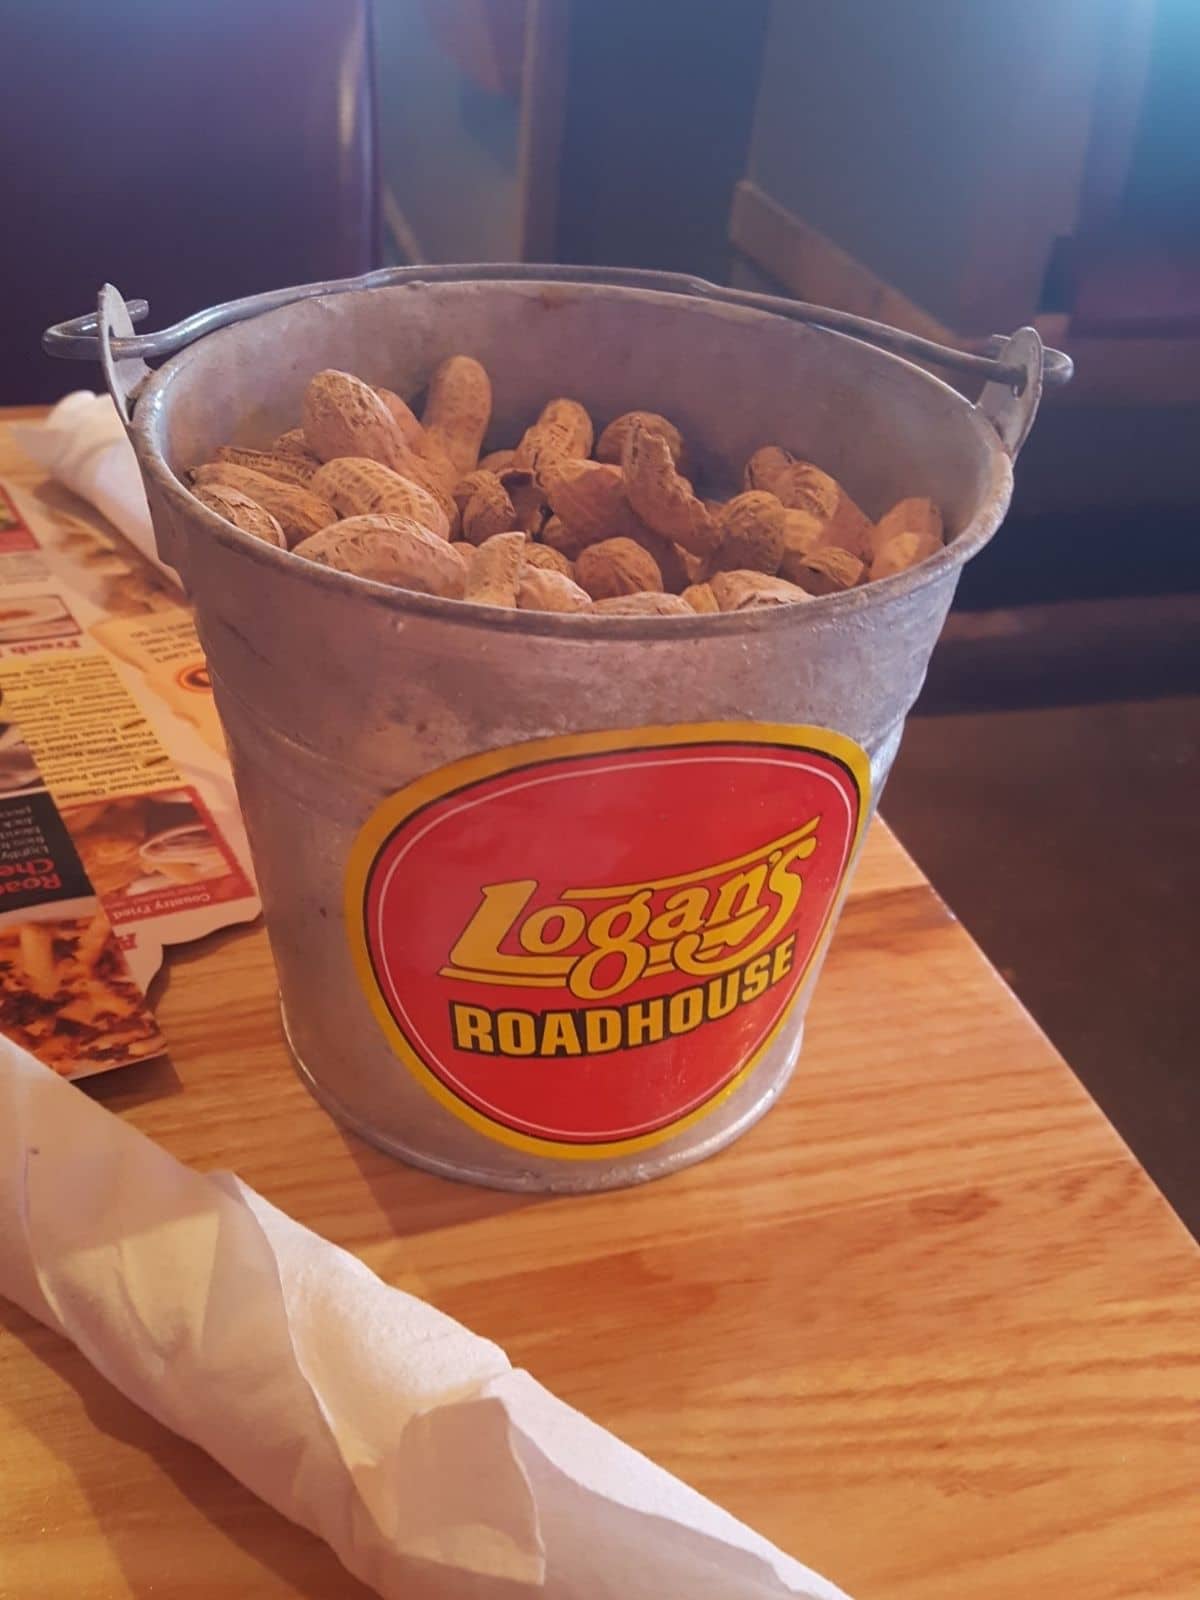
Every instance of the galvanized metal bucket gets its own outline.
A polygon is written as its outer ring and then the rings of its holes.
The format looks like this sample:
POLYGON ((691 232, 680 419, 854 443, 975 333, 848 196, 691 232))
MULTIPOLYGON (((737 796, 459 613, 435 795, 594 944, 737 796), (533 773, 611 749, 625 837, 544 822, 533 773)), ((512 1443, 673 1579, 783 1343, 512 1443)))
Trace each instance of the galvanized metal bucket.
POLYGON ((138 340, 116 291, 103 292, 99 314, 48 332, 47 349, 100 356, 141 464, 161 556, 181 573, 195 606, 259 874, 289 1043, 311 1091, 341 1120, 397 1156, 447 1176, 516 1189, 590 1190, 648 1179, 712 1153, 749 1127, 781 1093, 799 1054, 805 1012, 851 870, 964 563, 990 539, 1009 505, 1012 461, 1034 418, 1044 376, 1066 377, 1070 366, 1025 329, 983 356, 953 352, 835 313, 659 275, 544 268, 456 268, 401 271, 254 298, 138 340), (904 575, 799 607, 693 618, 599 617, 510 612, 410 594, 335 573, 243 536, 192 498, 184 473, 234 436, 253 445, 295 424, 308 377, 333 366, 412 395, 443 356, 472 352, 494 376, 493 444, 510 444, 552 394, 578 397, 600 424, 631 407, 661 411, 678 423, 709 481, 730 483, 755 447, 777 441, 832 472, 871 516, 905 495, 931 495, 954 536, 937 557, 904 575), (881 344, 989 378, 977 405, 881 344), (180 352, 152 375, 142 359, 180 352))

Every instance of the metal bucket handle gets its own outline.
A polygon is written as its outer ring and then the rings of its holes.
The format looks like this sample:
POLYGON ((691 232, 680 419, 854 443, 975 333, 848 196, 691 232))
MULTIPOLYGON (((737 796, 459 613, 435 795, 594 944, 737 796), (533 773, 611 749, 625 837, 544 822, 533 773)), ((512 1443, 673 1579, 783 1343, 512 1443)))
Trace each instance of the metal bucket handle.
POLYGON ((1064 385, 1073 375, 1073 362, 1064 352, 1044 348, 1036 330, 1024 327, 1011 337, 991 336, 981 353, 956 349, 851 313, 784 298, 730 288, 687 275, 631 268, 573 267, 523 263, 448 265, 384 268, 356 277, 269 291, 204 309, 159 332, 135 335, 134 324, 149 315, 145 300, 125 301, 110 284, 100 290, 97 311, 50 327, 42 336, 45 353, 70 360, 100 360, 116 405, 128 427, 131 402, 149 371, 145 361, 174 355, 202 335, 301 300, 371 288, 439 282, 554 282, 647 289, 757 310, 853 337, 906 358, 938 365, 957 375, 981 377, 987 381, 977 405, 995 428, 1008 454, 1015 458, 1032 425, 1044 384, 1064 385))

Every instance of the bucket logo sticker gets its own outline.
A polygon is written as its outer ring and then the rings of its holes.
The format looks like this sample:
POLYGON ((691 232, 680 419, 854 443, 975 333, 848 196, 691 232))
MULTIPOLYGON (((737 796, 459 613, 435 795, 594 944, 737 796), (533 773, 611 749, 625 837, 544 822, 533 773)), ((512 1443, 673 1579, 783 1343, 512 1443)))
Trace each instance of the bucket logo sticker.
POLYGON ((746 1078, 781 1025, 828 933, 869 808, 869 765, 864 751, 842 735, 807 726, 725 723, 612 731, 539 740, 460 761, 426 776, 381 804, 351 851, 345 918, 360 979, 376 1016, 401 1061, 444 1106, 492 1139, 542 1154, 593 1159, 656 1145, 714 1109, 746 1078))

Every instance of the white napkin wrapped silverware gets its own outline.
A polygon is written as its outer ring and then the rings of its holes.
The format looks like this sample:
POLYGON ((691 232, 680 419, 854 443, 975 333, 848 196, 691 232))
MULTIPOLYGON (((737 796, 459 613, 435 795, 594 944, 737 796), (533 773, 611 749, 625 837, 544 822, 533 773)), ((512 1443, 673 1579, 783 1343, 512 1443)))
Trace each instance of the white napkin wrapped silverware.
POLYGON ((78 390, 61 399, 42 423, 12 423, 8 430, 23 450, 60 482, 94 506, 171 582, 179 586, 179 575, 158 557, 151 520, 136 457, 111 397, 78 390))
POLYGON ((68 1339, 127 1397, 200 1446, 276 1510, 326 1539, 348 1569, 390 1600, 512 1600, 544 1594, 550 1600, 785 1600, 844 1600, 841 1592, 512 1367, 502 1350, 409 1294, 388 1287, 355 1258, 294 1222, 233 1176, 197 1174, 11 1044, 0 1039, 0 1292, 68 1339))

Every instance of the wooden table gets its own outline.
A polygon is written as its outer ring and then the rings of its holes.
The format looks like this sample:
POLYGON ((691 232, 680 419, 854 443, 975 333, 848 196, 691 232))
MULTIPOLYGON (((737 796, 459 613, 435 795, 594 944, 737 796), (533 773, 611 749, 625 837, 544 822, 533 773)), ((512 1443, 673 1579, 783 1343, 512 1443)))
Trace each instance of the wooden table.
MULTIPOLYGON (((1196 1600, 1200 1587, 1200 1266, 1189 1238, 1064 1064, 885 827, 876 823, 817 995, 802 1063, 781 1104, 735 1146, 706 1163, 648 1187, 583 1199, 537 1199, 460 1187, 397 1165, 335 1126, 298 1084, 281 1040, 269 954, 262 928, 221 934, 174 957, 155 999, 172 1057, 91 1081, 86 1091, 198 1168, 232 1167, 284 1210, 504 1347, 549 1386, 864 1600, 1196 1600)), ((365 1597, 323 1546, 267 1509, 205 1457, 124 1401, 64 1342, 0 1302, 0 1597, 4 1600, 197 1600, 365 1597)), ((0 476, 18 467, 11 446, 0 445, 0 476)))

